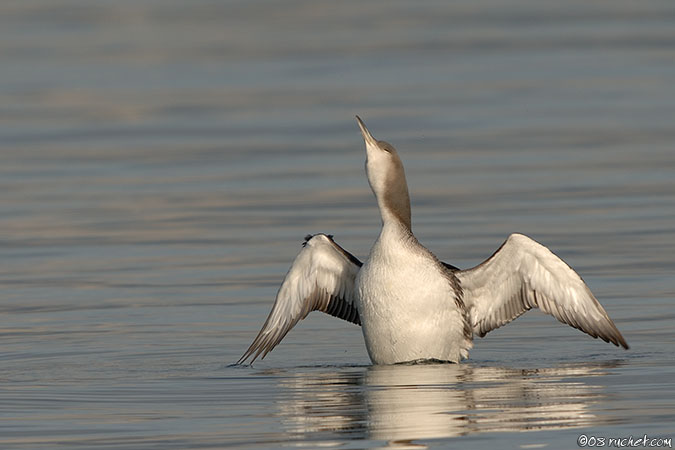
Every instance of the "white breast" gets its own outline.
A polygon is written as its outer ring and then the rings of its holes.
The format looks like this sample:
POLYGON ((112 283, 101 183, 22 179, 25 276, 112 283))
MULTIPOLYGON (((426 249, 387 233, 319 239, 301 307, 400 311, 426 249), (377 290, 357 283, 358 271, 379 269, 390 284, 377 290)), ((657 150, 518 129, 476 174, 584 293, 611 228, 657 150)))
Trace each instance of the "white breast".
POLYGON ((381 235, 374 245, 369 256, 357 276, 358 307, 367 349, 373 362, 380 364, 387 364, 425 359, 434 359, 458 362, 463 357, 468 356, 468 344, 463 333, 465 316, 455 302, 456 295, 448 278, 433 255, 397 224, 384 226, 381 235))

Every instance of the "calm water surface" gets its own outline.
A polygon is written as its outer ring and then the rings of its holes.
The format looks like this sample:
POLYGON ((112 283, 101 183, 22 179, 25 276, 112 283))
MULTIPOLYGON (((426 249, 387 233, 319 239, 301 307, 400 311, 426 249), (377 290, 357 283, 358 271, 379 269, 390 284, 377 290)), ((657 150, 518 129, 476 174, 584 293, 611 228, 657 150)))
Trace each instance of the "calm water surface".
POLYGON ((455 2, 225 2, 26 0, 0 4, 0 336, 0 448, 8 448, 406 448, 575 448, 578 435, 675 437, 675 25, 675 3, 668 1, 557 2, 480 0, 455 2), (316 313, 299 325, 269 357, 253 366, 232 366, 254 337, 270 309, 277 288, 306 233, 331 232, 344 247, 363 259, 379 230, 378 213, 363 172, 364 150, 353 115, 361 114, 376 137, 395 143, 406 165, 417 237, 443 260, 467 268, 488 257, 512 231, 523 232, 548 245, 582 274, 632 346, 628 352, 590 338, 535 311, 477 341, 469 362, 459 365, 370 367, 359 328, 316 313))

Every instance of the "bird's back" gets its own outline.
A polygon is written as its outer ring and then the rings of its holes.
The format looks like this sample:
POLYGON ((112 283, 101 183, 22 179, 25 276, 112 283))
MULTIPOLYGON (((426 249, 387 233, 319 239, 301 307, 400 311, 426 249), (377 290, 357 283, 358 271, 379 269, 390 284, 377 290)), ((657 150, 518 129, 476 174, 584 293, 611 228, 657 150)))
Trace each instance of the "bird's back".
POLYGON ((425 248, 419 244, 412 234, 398 226, 385 226, 357 277, 358 307, 367 349, 372 361, 379 364, 387 364, 429 359, 458 362, 467 356, 472 341, 466 335, 466 313, 461 302, 460 294, 450 272, 425 248))

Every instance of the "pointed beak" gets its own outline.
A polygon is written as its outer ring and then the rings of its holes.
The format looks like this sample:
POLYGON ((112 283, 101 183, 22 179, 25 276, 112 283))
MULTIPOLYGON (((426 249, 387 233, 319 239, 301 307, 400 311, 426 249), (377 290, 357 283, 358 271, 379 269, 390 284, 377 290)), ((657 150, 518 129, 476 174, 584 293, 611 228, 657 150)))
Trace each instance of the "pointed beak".
POLYGON ((366 144, 369 144, 373 146, 377 146, 377 141, 370 133, 364 123, 358 115, 357 114, 356 119, 357 121, 366 144))

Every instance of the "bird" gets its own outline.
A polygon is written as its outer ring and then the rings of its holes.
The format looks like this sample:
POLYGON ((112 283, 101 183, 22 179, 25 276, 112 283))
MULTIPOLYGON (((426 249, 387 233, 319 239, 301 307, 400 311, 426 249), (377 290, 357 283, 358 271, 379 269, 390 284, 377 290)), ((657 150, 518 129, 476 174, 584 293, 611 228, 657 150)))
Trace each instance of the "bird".
POLYGON ((374 138, 360 117, 355 116, 365 144, 367 178, 376 200, 382 220, 381 230, 366 259, 362 262, 335 242, 333 235, 322 233, 307 236, 280 287, 270 313, 260 331, 237 364, 252 363, 259 357, 263 358, 276 347, 292 328, 312 311, 320 311, 360 326, 370 360, 376 365, 432 361, 457 363, 469 357, 475 335, 480 337, 512 321, 532 308, 536 308, 589 335, 628 349, 628 344, 604 309, 583 280, 573 269, 546 247, 526 235, 512 233, 491 256, 477 266, 463 270, 441 261, 416 238, 412 231, 410 198, 403 165, 396 149, 389 143, 374 138))

